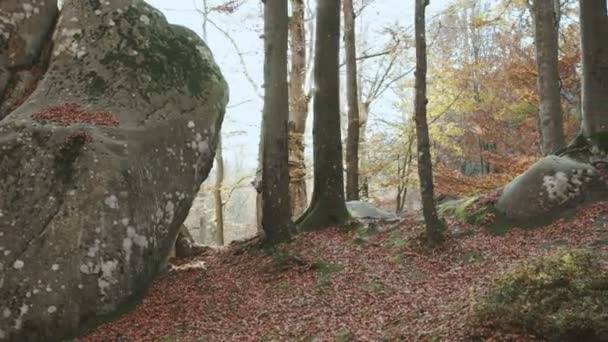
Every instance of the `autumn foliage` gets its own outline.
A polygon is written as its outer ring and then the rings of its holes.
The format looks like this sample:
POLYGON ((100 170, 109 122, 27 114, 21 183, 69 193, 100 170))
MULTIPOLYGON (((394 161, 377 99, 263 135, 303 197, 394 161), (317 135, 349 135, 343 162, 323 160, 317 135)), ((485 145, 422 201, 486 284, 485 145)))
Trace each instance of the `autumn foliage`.
POLYGON ((47 121, 56 123, 62 126, 69 126, 73 124, 83 123, 98 126, 106 126, 115 127, 119 125, 119 121, 115 114, 103 111, 88 111, 81 108, 77 103, 66 103, 62 105, 49 107, 34 114, 32 118, 37 121, 43 122, 47 121))

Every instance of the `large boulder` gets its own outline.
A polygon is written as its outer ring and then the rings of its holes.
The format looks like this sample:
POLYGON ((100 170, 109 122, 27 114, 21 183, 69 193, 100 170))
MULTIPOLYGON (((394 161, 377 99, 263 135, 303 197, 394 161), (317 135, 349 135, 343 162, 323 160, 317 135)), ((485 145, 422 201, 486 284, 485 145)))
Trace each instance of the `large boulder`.
POLYGON ((604 187, 599 180, 598 172, 592 165, 574 160, 567 157, 549 156, 540 160, 533 165, 524 173, 513 180, 505 187, 496 204, 496 209, 508 219, 525 223, 532 223, 536 220, 550 217, 554 214, 558 214, 569 205, 591 198, 594 192, 601 191, 604 187))
POLYGON ((396 215, 390 213, 378 208, 371 204, 367 202, 361 201, 349 201, 345 203, 351 216, 356 219, 363 220, 393 221, 398 219, 396 215))
POLYGON ((87 1, 67 0, 55 29, 54 45, 46 74, 29 98, 0 122, 0 341, 55 341, 74 334, 100 316, 114 312, 144 290, 166 259, 201 183, 209 174, 228 96, 228 88, 206 45, 190 30, 168 24, 161 13, 141 1, 125 0, 87 1))

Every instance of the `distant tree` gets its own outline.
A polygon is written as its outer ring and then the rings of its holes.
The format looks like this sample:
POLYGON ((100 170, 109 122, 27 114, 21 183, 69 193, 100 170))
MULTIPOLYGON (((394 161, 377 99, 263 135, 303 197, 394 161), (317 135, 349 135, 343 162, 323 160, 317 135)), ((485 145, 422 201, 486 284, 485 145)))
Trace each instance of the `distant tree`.
POLYGON ((224 183, 224 168, 223 151, 221 134, 219 134, 215 158, 215 185, 214 190, 215 212, 215 241, 218 246, 224 246, 224 211, 223 192, 222 194, 224 183))
POLYGON ((314 113, 313 132, 314 186, 311 205, 297 222, 300 228, 306 230, 320 228, 346 222, 350 217, 345 204, 340 122, 339 69, 340 33, 340 0, 317 0, 315 52, 314 61, 314 77, 315 83, 313 109, 314 113))
POLYGON ((345 53, 346 59, 346 82, 348 113, 348 132, 346 142, 346 172, 347 176, 346 183, 346 200, 359 200, 359 152, 360 132, 359 109, 359 102, 357 78, 356 42, 355 31, 355 15, 353 5, 353 0, 343 0, 344 30, 345 53))
POLYGON ((560 93, 560 83, 558 63, 559 2, 558 0, 534 0, 532 8, 535 25, 536 59, 537 71, 537 83, 539 99, 539 129, 541 141, 541 148, 544 155, 553 153, 565 145, 563 122, 560 93))
POLYGON ((289 154, 290 192, 292 216, 297 217, 303 213, 307 205, 306 170, 304 155, 305 149, 304 137, 310 97, 305 90, 305 84, 307 60, 306 32, 305 21, 305 7, 304 0, 291 0, 291 15, 289 24, 290 40, 291 64, 289 79, 290 104, 289 119, 289 154))
POLYGON ((415 84, 415 115, 417 142, 418 162, 418 171, 422 201, 424 219, 426 226, 427 243, 432 246, 440 244, 443 240, 443 224, 437 214, 434 197, 433 176, 426 108, 427 107, 426 86, 427 58, 426 50, 425 15, 426 6, 429 4, 429 0, 416 0, 415 11, 415 25, 416 59, 415 84))
POLYGON ((604 152, 608 150, 608 44, 605 39, 608 35, 607 1, 598 1, 580 0, 580 7, 581 38, 582 52, 583 77, 582 86, 582 133, 588 140, 591 146, 604 152))
POLYGON ((266 0, 264 4, 264 50, 265 54, 264 71, 264 98, 262 138, 262 227, 265 233, 266 242, 273 243, 289 240, 295 227, 291 220, 291 212, 289 194, 288 145, 288 118, 289 108, 287 76, 288 13, 288 0, 266 0))

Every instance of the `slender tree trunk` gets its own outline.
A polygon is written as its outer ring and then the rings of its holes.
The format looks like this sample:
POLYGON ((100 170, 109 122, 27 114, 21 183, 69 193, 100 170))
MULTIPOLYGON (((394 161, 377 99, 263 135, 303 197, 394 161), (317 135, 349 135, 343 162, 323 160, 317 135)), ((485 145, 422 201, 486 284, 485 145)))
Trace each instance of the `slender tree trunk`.
POLYGON ((265 47, 264 80, 265 88, 263 118, 263 128, 262 187, 262 226, 266 235, 266 242, 275 243, 290 239, 295 227, 291 220, 291 210, 289 192, 288 137, 288 126, 289 106, 287 76, 288 15, 288 0, 266 0, 264 8, 264 39, 265 47))
POLYGON ((305 150, 304 136, 308 111, 309 99, 305 92, 306 65, 307 61, 304 0, 291 0, 292 14, 289 25, 291 58, 291 66, 289 80, 290 109, 289 114, 289 160, 290 192, 292 217, 297 217, 303 213, 307 205, 305 150))
POLYGON ((608 23, 606 1, 580 0, 580 9, 581 37, 583 70, 582 87, 582 132, 590 141, 593 146, 603 151, 608 150, 608 47, 606 43, 606 37, 608 37, 608 23))
POLYGON ((346 146, 346 200, 359 200, 359 140, 360 136, 359 105, 357 78, 356 44, 355 31, 355 16, 353 6, 353 0, 343 0, 344 30, 345 53, 346 59, 346 80, 348 112, 348 130, 346 146))
POLYGON ((218 246, 224 246, 224 231, 223 198, 222 194, 224 177, 224 164, 222 150, 222 139, 220 134, 217 145, 215 160, 215 170, 216 168, 215 181, 214 197, 215 205, 215 221, 216 225, 215 230, 215 239, 218 246))
POLYGON ((561 107, 559 71, 558 66, 558 34, 559 28, 558 15, 555 11, 555 0, 533 0, 533 13, 535 24, 536 61, 538 78, 537 84, 539 99, 539 129, 541 141, 542 154, 547 155, 552 153, 566 145, 563 131, 563 119, 561 107))
POLYGON ((321 228, 346 222, 350 217, 345 205, 341 134, 340 128, 339 83, 340 7, 340 0, 318 0, 317 6, 314 72, 315 87, 314 94, 313 150, 314 160, 314 188, 311 204, 302 217, 298 220, 298 224, 301 229, 306 230, 321 228))
POLYGON ((424 217, 427 231, 427 243, 432 246, 440 244, 443 239, 443 224, 437 216, 434 199, 433 176, 427 118, 426 108, 427 104, 426 91, 426 78, 427 64, 425 24, 425 10, 429 0, 416 0, 415 17, 416 66, 415 87, 415 114, 417 141, 418 165, 418 169, 424 217))
POLYGON ((369 102, 363 102, 359 104, 359 122, 360 126, 359 143, 359 153, 361 157, 359 160, 360 164, 359 172, 362 176, 360 187, 360 197, 365 198, 365 199, 369 198, 369 186, 368 163, 368 151, 366 134, 366 130, 369 110, 370 104, 369 102))
POLYGON ((413 135, 414 134, 410 135, 406 151, 406 155, 404 156, 402 161, 398 160, 398 171, 399 183, 397 199, 396 212, 398 214, 402 212, 404 208, 409 183, 408 181, 411 171, 411 166, 413 158, 413 143, 414 139, 413 135))

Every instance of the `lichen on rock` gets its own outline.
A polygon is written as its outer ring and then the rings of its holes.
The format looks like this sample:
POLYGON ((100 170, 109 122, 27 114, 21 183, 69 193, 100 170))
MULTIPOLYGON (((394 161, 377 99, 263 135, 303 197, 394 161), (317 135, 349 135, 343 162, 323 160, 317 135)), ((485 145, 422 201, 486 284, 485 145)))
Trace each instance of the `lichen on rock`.
POLYGON ((55 31, 55 45, 46 75, 26 101, 0 122, 0 211, 0 314, 9 313, 9 319, 0 319, 0 339, 32 341, 57 340, 77 334, 80 327, 95 323, 93 318, 112 313, 143 291, 165 261, 194 197, 210 170, 228 96, 228 87, 205 44, 192 31, 168 24, 160 13, 142 1, 112 0, 107 2, 70 0, 66 2, 55 31))

